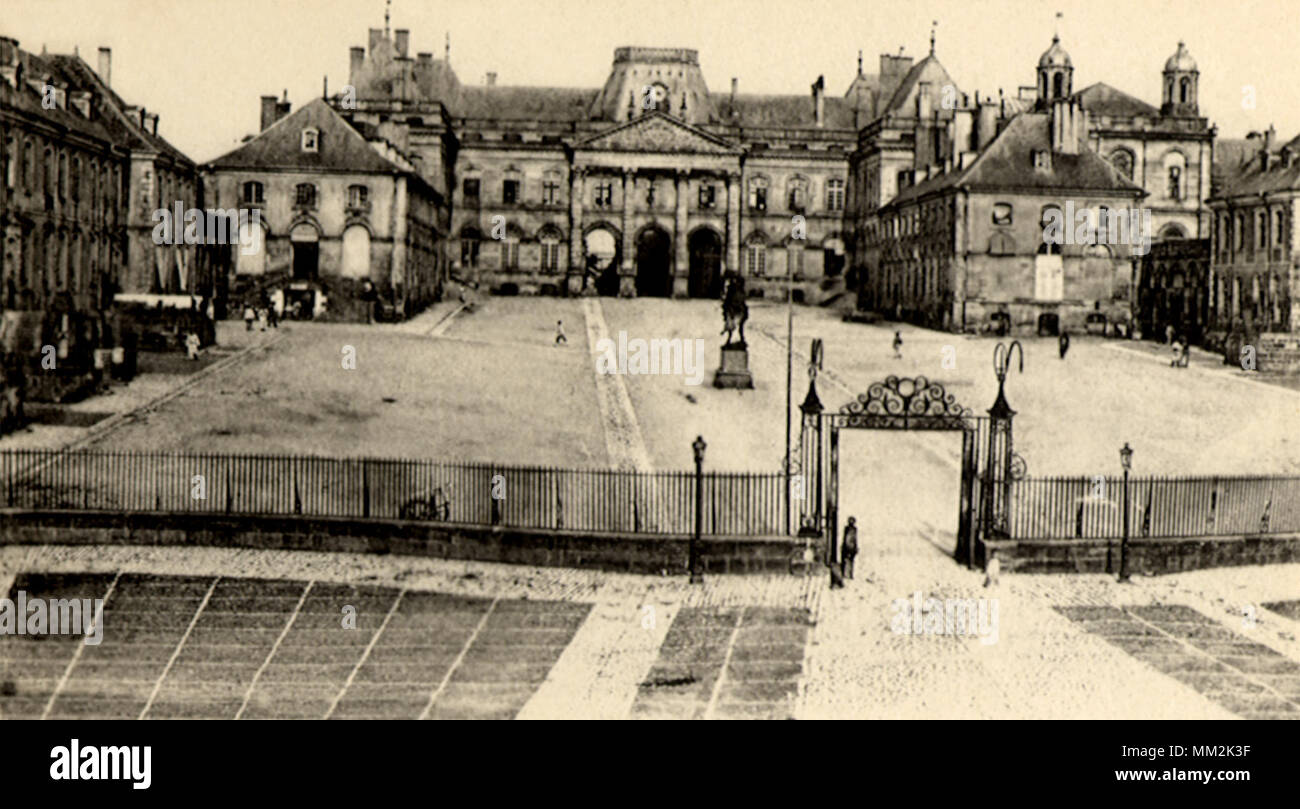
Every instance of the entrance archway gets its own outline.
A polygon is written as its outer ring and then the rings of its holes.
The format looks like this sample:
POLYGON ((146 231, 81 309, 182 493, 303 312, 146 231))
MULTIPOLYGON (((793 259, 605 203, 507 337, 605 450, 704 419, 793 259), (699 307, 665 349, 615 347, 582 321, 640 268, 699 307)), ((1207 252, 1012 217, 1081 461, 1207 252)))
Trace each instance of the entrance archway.
POLYGON ((636 246, 636 293, 638 297, 669 297, 672 291, 671 264, 671 239, 667 233, 658 227, 652 226, 642 231, 637 237, 636 246))
POLYGON ((620 264, 619 241, 614 232, 604 227, 595 227, 587 232, 584 237, 584 260, 585 276, 583 284, 584 288, 589 284, 594 284, 597 294, 604 296, 617 296, 619 289, 618 269, 620 264))
POLYGON ((702 227, 691 233, 688 240, 689 262, 689 274, 688 295, 694 298, 719 298, 721 291, 721 279, 722 241, 717 232, 710 228, 702 227))
POLYGON ((1002 390, 1011 352, 999 342, 993 362, 999 378, 999 394, 988 416, 978 416, 959 404, 941 383, 920 376, 913 378, 889 376, 832 413, 824 413, 815 385, 816 365, 809 368, 813 379, 801 408, 803 416, 796 466, 803 471, 805 496, 800 501, 800 536, 828 538, 826 561, 833 564, 838 554, 839 514, 839 432, 844 429, 962 431, 957 542, 953 554, 956 560, 969 566, 983 563, 981 538, 1005 534, 1011 480, 1024 475, 1024 464, 1012 450, 1012 420, 1014 413, 1007 404, 1002 390))
POLYGON ((292 277, 296 280, 316 280, 318 276, 319 254, 319 232, 315 227, 309 224, 303 223, 293 227, 290 234, 290 238, 292 249, 292 277))

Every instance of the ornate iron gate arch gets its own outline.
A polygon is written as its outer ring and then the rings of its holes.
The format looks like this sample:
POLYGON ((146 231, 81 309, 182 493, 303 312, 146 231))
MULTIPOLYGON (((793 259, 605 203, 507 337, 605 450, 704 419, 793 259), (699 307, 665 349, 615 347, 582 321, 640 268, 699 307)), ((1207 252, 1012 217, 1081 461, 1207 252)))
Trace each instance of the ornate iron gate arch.
POLYGON ((994 354, 994 366, 999 382, 999 395, 987 415, 977 415, 957 401, 941 382, 923 376, 911 377, 888 376, 842 406, 838 412, 826 413, 816 390, 817 363, 809 367, 810 385, 801 409, 802 415, 798 468, 805 473, 805 496, 800 502, 800 535, 807 538, 828 537, 827 562, 836 562, 838 543, 839 432, 844 429, 962 431, 961 488, 956 560, 970 567, 984 564, 979 538, 1006 534, 1006 514, 1011 480, 1024 474, 1024 463, 1013 451, 1012 422, 1015 412, 1007 403, 1003 389, 1012 350, 1021 350, 1017 341, 1010 348, 999 343, 994 354), (824 444, 829 429, 829 448, 824 444))

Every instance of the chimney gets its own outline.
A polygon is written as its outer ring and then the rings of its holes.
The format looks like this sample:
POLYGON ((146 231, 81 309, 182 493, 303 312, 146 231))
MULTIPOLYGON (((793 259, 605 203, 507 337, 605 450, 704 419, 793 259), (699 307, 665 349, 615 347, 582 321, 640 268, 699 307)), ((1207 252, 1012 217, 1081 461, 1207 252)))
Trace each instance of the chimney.
POLYGON ((365 59, 365 49, 361 47, 352 47, 349 52, 350 54, 350 81, 355 84, 357 75, 360 71, 365 59))
POLYGON ((152 135, 156 136, 159 117, 158 113, 144 113, 145 127, 152 135))
POLYGON ((731 102, 734 106, 735 101, 738 91, 738 78, 732 76, 731 81, 731 102))
POLYGON ((983 151, 997 134, 998 105, 991 100, 987 99, 978 103, 978 110, 975 131, 975 151, 983 151))
POLYGON ((276 121, 276 97, 273 95, 263 95, 261 98, 261 130, 264 131, 276 121))
POLYGON ((1268 171, 1274 164, 1271 154, 1272 147, 1276 134, 1274 126, 1271 123, 1269 127, 1262 135, 1262 141, 1260 149, 1260 162, 1262 171, 1268 171))
POLYGON ((1079 154, 1081 142, 1086 136, 1086 115, 1077 99, 1067 98, 1053 99, 1049 118, 1052 152, 1063 154, 1079 154))
POLYGON ((417 54, 417 64, 422 69, 427 69, 432 66, 433 56, 432 52, 422 52, 417 54))
POLYGON ((488 72, 486 75, 486 86, 493 87, 496 85, 497 73, 495 72, 488 72))
POLYGON ((818 128, 825 126, 824 105, 824 76, 820 75, 817 80, 811 87, 814 102, 815 124, 818 128))
POLYGON ((371 28, 369 31, 369 54, 372 59, 376 57, 379 44, 387 40, 384 29, 371 28))
POLYGON ((111 48, 105 47, 98 47, 98 71, 99 76, 106 86, 111 87, 111 73, 112 55, 111 48))
POLYGON ((398 56, 403 57, 408 57, 409 39, 409 29, 395 29, 395 46, 398 56))
POLYGON ((291 111, 291 102, 289 102, 287 95, 287 89, 283 89, 283 99, 276 104, 275 113, 273 123, 285 117, 291 111))

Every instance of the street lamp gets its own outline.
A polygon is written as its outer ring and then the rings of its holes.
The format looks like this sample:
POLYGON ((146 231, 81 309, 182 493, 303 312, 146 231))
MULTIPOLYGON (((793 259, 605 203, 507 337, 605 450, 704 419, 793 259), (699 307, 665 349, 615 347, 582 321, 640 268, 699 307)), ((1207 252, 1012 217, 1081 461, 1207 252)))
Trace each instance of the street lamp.
POLYGON ((694 528, 689 547, 689 559, 690 583, 694 584, 703 583, 702 572, 699 567, 699 545, 702 528, 702 465, 707 444, 700 435, 691 445, 693 451, 695 466, 695 515, 694 528))
POLYGON ((1121 545, 1119 582, 1128 582, 1130 578, 1127 547, 1130 535, 1129 475, 1132 464, 1133 450, 1127 442, 1120 450, 1120 457, 1124 475, 1123 504, 1123 536, 1121 545))

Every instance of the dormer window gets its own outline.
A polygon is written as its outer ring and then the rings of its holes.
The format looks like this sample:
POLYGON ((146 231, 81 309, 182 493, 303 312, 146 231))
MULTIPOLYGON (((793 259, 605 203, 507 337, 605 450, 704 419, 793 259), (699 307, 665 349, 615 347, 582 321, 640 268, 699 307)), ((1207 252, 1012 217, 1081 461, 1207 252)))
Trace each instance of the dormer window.
POLYGON ((1034 170, 1043 171, 1051 171, 1051 166, 1050 153, 1046 150, 1035 150, 1032 157, 1034 170))
POLYGON ((301 148, 303 152, 315 153, 319 151, 319 133, 317 129, 312 128, 302 129, 301 138, 301 148))

